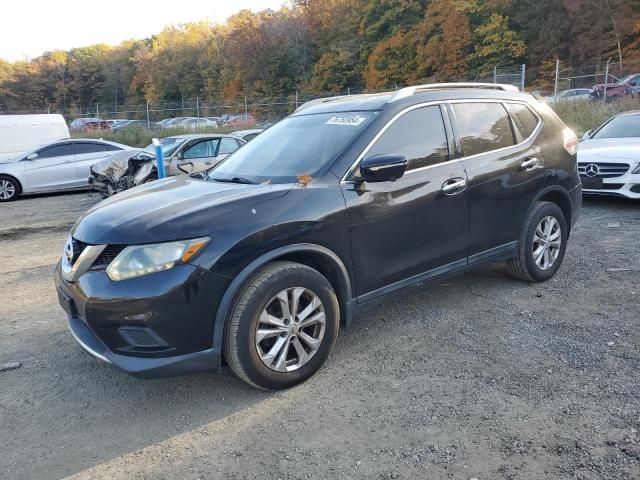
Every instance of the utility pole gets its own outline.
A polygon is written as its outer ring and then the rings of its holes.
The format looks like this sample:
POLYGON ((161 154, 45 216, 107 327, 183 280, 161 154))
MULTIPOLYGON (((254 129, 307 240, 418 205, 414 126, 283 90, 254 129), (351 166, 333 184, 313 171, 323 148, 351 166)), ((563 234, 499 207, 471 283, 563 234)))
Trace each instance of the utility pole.
POLYGON ((558 57, 556 60, 555 76, 554 89, 554 101, 557 101, 558 90, 559 76, 559 71, 560 61, 558 57))
POLYGON ((606 64, 605 73, 604 92, 604 100, 606 104, 607 98, 607 89, 608 85, 609 69, 610 64, 611 60, 610 56, 606 64))

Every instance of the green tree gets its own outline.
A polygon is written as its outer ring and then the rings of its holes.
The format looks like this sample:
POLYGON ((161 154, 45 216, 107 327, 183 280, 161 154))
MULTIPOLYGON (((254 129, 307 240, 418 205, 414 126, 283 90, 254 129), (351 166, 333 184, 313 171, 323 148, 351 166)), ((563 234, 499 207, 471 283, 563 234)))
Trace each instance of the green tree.
POLYGON ((482 73, 488 73, 495 67, 509 66, 520 62, 525 55, 526 47, 523 41, 519 38, 517 33, 509 28, 508 19, 500 14, 492 14, 486 23, 477 27, 474 33, 475 41, 475 46, 474 51, 470 56, 471 61, 477 70, 482 73))

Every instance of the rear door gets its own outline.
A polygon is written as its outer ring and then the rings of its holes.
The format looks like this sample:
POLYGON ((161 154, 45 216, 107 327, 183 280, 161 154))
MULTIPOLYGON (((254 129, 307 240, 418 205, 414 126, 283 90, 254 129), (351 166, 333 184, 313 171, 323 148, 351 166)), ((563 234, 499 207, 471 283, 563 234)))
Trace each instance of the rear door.
POLYGON ((392 120, 373 144, 362 153, 362 158, 386 154, 403 155, 408 161, 405 175, 394 182, 360 182, 358 171, 341 183, 348 213, 352 255, 356 278, 358 301, 363 302, 392 291, 466 265, 468 238, 468 214, 466 176, 462 162, 451 159, 448 130, 439 104, 409 109, 392 120))
POLYGON ((110 156, 121 149, 115 146, 109 144, 94 142, 75 141, 75 160, 74 158, 77 185, 80 186, 88 185, 88 178, 90 174, 90 167, 100 161, 110 156))
POLYGON ((544 156, 540 146, 535 143, 535 137, 541 126, 540 118, 524 103, 484 100, 480 101, 462 101, 450 104, 455 132, 463 154, 463 162, 468 175, 469 215, 469 264, 511 251, 515 247, 525 215, 532 201, 544 184, 544 156))
POLYGON ((70 142, 61 142, 51 146, 44 147, 36 152, 38 157, 32 160, 24 160, 25 164, 25 170, 26 182, 30 191, 40 191, 73 188, 77 185, 77 180, 74 161, 75 157, 73 144, 70 142))

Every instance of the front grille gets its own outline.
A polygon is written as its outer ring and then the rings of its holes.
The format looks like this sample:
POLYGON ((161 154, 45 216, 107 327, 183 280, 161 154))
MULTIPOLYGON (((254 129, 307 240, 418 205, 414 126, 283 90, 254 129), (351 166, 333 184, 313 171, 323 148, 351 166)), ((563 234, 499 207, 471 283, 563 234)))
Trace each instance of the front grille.
MULTIPOLYGON (((116 256, 124 250, 125 246, 121 245, 107 245, 106 247, 98 257, 90 268, 93 269, 104 269, 114 260, 116 256)), ((74 252, 73 265, 75 262, 81 254, 89 244, 78 240, 74 238, 73 241, 74 252)))
POLYGON ((609 163, 587 162, 580 162, 578 165, 578 171, 581 176, 586 176, 586 167, 590 165, 595 165, 598 167, 599 173, 591 178, 612 178, 621 176, 627 173, 630 169, 630 165, 626 163, 609 163))
POLYGON ((625 184, 609 183, 604 183, 600 186, 591 186, 584 189, 587 190, 597 190, 601 189, 606 190, 616 190, 621 189, 624 185, 625 184))
POLYGON ((116 257, 120 253, 124 250, 125 246, 117 245, 108 245, 98 257, 92 266, 93 270, 94 269, 106 268, 116 257))

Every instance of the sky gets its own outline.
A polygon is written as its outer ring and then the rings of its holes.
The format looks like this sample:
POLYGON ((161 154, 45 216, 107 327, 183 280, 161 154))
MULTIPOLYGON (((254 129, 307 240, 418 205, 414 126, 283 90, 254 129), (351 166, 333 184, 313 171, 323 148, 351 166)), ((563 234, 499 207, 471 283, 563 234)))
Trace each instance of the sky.
POLYGON ((277 9, 287 1, 283 0, 110 0, 103 1, 81 0, 10 0, 3 6, 2 23, 0 30, 0 58, 11 62, 36 57, 47 51, 59 49, 65 50, 100 43, 115 45, 124 40, 144 38, 161 31, 164 26, 200 20, 222 23, 230 16, 243 9, 258 11, 268 8, 277 9))

